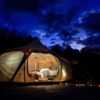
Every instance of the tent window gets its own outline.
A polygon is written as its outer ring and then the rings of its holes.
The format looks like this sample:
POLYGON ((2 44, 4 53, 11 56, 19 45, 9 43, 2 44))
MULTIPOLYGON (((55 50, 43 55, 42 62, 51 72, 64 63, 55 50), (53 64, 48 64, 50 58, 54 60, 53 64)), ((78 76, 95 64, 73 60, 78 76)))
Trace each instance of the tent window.
POLYGON ((28 70, 31 78, 35 79, 44 80, 52 80, 53 79, 58 75, 59 63, 57 60, 58 59, 53 56, 54 55, 48 54, 36 53, 32 53, 28 59, 28 70))
POLYGON ((24 55, 24 53, 20 51, 11 51, 13 52, 8 52, 1 55, 0 58, 0 70, 4 75, 10 79, 11 79, 16 70, 20 63, 24 55))

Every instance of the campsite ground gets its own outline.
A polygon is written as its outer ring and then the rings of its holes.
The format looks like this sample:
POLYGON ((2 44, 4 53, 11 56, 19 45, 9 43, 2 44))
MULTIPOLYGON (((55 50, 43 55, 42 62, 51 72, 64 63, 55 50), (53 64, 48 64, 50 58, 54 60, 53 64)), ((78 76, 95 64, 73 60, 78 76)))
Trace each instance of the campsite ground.
POLYGON ((43 85, 39 86, 41 85, 36 86, 33 85, 29 86, 21 86, 17 87, 1 88, 0 91, 0 100, 6 100, 4 99, 8 100, 6 99, 13 100, 39 100, 37 99, 42 100, 100 100, 100 88, 92 87, 77 87, 73 86, 57 85, 43 85))

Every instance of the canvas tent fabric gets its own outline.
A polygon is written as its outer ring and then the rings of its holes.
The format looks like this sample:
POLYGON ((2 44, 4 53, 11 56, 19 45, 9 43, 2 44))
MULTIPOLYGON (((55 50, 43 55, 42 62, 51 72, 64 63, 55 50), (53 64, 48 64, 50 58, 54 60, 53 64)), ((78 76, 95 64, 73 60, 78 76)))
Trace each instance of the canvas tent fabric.
POLYGON ((34 40, 33 42, 28 45, 18 48, 10 50, 0 55, 0 81, 20 82, 28 83, 29 82, 59 82, 66 81, 70 79, 71 79, 72 75, 72 70, 68 62, 68 61, 62 59, 62 58, 55 55, 51 53, 48 49, 48 48, 41 44, 39 40, 34 40))

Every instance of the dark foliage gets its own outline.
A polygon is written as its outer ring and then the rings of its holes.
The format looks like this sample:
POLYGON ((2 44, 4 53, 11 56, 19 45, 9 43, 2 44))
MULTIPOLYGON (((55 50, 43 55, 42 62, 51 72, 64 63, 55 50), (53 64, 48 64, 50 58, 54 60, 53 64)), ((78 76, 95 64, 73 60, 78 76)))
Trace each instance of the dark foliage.
POLYGON ((9 49, 19 47, 29 43, 34 39, 29 35, 28 37, 27 35, 25 36, 26 35, 22 36, 21 35, 19 36, 15 35, 18 33, 19 34, 23 34, 25 33, 21 33, 16 30, 12 30, 12 31, 6 28, 1 28, 0 31, 0 52, 2 52, 9 49), (9 34, 9 35, 8 36, 8 34, 9 34))
POLYGON ((100 76, 99 70, 100 62, 99 64, 100 60, 100 49, 93 49, 93 50, 88 48, 84 49, 79 52, 78 50, 74 50, 69 46, 67 46, 65 50, 62 52, 59 46, 55 45, 57 46, 52 47, 52 50, 61 56, 62 56, 70 62, 71 66, 73 69, 73 73, 74 79, 72 79, 76 82, 80 82, 79 83, 83 82, 87 83, 86 82, 90 84, 93 83, 99 83, 100 81, 99 75, 100 76))

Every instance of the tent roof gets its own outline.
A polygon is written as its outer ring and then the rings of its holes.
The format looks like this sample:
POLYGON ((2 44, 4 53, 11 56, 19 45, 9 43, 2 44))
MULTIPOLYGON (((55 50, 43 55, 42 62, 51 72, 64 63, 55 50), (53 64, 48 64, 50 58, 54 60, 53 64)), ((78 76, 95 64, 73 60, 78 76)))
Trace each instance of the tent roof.
POLYGON ((10 49, 10 51, 13 50, 11 51, 15 50, 19 50, 23 51, 28 50, 30 49, 31 51, 40 52, 38 51, 45 52, 49 52, 49 49, 41 43, 39 39, 38 38, 34 38, 32 42, 24 46, 12 49, 10 49))
POLYGON ((34 51, 36 50, 37 51, 41 51, 39 50, 44 51, 49 51, 49 49, 41 43, 39 39, 37 38, 35 38, 32 42, 22 48, 29 48, 27 49, 31 48, 33 52, 34 51))

